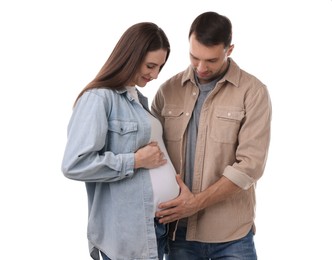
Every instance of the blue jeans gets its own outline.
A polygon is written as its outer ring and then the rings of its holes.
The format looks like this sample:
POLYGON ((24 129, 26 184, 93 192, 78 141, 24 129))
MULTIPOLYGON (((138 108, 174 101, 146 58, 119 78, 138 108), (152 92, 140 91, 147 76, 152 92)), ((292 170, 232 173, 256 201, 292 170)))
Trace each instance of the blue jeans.
POLYGON ((111 259, 107 257, 104 253, 100 251, 101 255, 103 259, 104 260, 111 260, 111 259))
POLYGON ((155 225, 157 241, 158 251, 158 256, 159 260, 163 260, 164 258, 165 250, 167 245, 168 239, 169 225, 167 224, 160 224, 156 219, 155 221, 155 225))
POLYGON ((252 230, 244 237, 240 239, 233 241, 222 243, 207 243, 192 241, 185 241, 186 227, 178 227, 175 241, 168 240, 169 251, 166 255, 166 260, 215 260, 219 259, 228 260, 257 260, 257 256, 253 239, 253 234, 252 230))
MULTIPOLYGON (((159 260, 163 260, 164 255, 166 246, 167 244, 167 237, 169 229, 169 225, 167 224, 168 225, 160 224, 155 218, 155 228, 157 240, 158 252, 158 256, 159 260)), ((112 260, 106 256, 102 251, 101 253, 103 260, 112 260)))

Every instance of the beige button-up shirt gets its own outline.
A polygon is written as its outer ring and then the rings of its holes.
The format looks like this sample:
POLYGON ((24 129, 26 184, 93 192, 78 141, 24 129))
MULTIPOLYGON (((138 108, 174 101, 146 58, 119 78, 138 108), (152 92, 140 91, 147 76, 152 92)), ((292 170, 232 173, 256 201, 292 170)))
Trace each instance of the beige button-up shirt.
MULTIPOLYGON (((244 237, 254 225, 255 211, 255 184, 262 175, 265 167, 270 139, 271 111, 271 104, 268 91, 265 85, 252 75, 240 69, 234 61, 230 58, 230 66, 227 73, 216 85, 206 99, 201 111, 197 138, 193 179, 192 193, 198 193, 204 190, 224 176, 243 189, 230 198, 200 211, 196 214, 188 218, 187 231, 187 240, 192 240, 204 242, 225 242, 244 237)), ((165 143, 170 157, 177 172, 184 177, 186 134, 188 125, 200 90, 195 83, 193 69, 189 66, 186 70, 176 75, 165 82, 157 92, 152 104, 152 112, 163 123, 165 143)))

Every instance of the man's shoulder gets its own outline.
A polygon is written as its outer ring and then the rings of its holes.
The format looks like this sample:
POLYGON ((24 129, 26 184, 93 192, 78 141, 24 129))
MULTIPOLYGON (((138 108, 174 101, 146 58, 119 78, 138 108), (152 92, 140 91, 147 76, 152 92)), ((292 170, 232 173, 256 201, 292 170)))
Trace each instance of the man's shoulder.
POLYGON ((176 86, 177 87, 181 85, 181 87, 184 83, 185 82, 190 79, 190 69, 188 66, 188 68, 172 76, 165 81, 162 85, 162 87, 167 87, 167 88, 176 86))
POLYGON ((230 72, 227 76, 229 81, 233 83, 233 84, 237 86, 246 88, 247 87, 251 89, 254 88, 266 88, 265 84, 255 75, 241 68, 232 60, 231 68, 230 72))

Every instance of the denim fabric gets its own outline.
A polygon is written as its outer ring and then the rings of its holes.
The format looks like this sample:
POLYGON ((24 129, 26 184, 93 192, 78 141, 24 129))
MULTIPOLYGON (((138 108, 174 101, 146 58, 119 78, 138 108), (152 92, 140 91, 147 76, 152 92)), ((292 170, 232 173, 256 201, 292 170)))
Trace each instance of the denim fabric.
MULTIPOLYGON (((134 172, 134 152, 149 142, 151 131, 150 121, 145 110, 125 91, 116 91, 105 89, 94 89, 84 93, 74 108, 68 127, 68 138, 62 164, 62 170, 65 176, 71 179, 85 182, 88 198, 88 235, 90 255, 94 259, 99 259, 99 250, 108 255, 112 260, 121 259, 158 259, 157 244, 154 224, 153 195, 152 186, 149 171, 145 169, 140 169, 134 172)), ((148 110, 148 104, 147 99, 138 93, 142 105, 148 110)))
MULTIPOLYGON (((168 224, 166 225, 160 224, 156 219, 155 222, 155 228, 157 240, 158 248, 158 258, 159 260, 163 260, 164 259, 165 249, 167 245, 168 226, 168 224)), ((106 256, 102 251, 101 253, 103 260, 112 260, 106 256)))
POLYGON ((158 258, 159 260, 163 260, 164 258, 165 250, 167 245, 169 228, 169 224, 164 225, 159 223, 158 220, 155 220, 156 235, 157 239, 158 251, 158 258))
POLYGON ((256 252, 254 243, 253 238, 253 233, 251 229, 245 237, 240 239, 228 242, 222 243, 205 243, 193 241, 185 241, 186 227, 178 227, 175 241, 169 241, 169 251, 166 256, 166 260, 215 260, 219 259, 226 260, 257 260, 256 252))
POLYGON ((102 251, 101 253, 102 259, 105 260, 112 260, 106 256, 102 251))

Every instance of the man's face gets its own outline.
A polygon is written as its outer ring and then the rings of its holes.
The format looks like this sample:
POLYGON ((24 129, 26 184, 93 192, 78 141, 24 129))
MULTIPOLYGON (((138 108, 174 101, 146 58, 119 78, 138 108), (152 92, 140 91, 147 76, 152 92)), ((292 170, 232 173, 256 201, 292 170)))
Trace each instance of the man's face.
POLYGON ((206 46, 200 43, 196 39, 195 34, 192 34, 189 39, 190 49, 190 58, 191 64, 200 83, 203 84, 210 82, 220 76, 224 72, 227 67, 227 60, 232 51, 234 46, 232 45, 227 48, 225 48, 224 44, 217 45, 211 46, 206 46))

